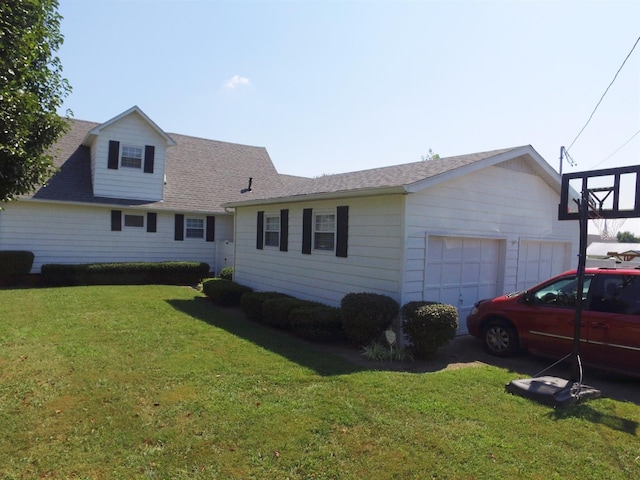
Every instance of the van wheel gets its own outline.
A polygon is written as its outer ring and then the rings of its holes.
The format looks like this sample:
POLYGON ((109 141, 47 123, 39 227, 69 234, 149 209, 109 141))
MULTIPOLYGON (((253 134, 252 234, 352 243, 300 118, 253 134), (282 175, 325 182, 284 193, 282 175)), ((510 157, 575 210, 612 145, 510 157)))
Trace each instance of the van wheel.
POLYGON ((506 321, 491 321, 484 327, 482 337, 484 348, 490 354, 501 357, 511 356, 517 351, 519 342, 517 333, 514 327, 506 321))

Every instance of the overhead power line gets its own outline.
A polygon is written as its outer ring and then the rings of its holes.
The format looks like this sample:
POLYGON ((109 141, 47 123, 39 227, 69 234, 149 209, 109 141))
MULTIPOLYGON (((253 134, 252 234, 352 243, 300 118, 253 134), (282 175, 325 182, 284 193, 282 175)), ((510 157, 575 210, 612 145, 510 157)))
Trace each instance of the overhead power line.
POLYGON ((628 144, 637 136, 640 134, 640 130, 638 130, 623 144, 619 147, 612 153, 602 160, 593 166, 593 168, 594 168, 600 165, 613 156, 617 153, 628 144))
POLYGON ((596 111, 606 95, 609 90, 615 81, 618 75, 640 41, 640 37, 638 37, 633 46, 631 50, 628 54, 624 60, 622 64, 616 73, 613 79, 603 94, 589 117, 587 121, 578 134, 571 143, 567 150, 570 150, 577 140, 581 135, 590 122, 596 111))

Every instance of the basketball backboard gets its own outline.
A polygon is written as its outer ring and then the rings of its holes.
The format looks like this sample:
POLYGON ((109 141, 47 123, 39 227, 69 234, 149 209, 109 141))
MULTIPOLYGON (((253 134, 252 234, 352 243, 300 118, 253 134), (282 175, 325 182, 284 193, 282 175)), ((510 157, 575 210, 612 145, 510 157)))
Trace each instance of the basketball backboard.
POLYGON ((640 166, 631 166, 563 174, 561 182, 561 195, 558 216, 558 220, 580 220, 579 205, 582 193, 587 190, 589 207, 588 219, 615 219, 640 217, 640 166))

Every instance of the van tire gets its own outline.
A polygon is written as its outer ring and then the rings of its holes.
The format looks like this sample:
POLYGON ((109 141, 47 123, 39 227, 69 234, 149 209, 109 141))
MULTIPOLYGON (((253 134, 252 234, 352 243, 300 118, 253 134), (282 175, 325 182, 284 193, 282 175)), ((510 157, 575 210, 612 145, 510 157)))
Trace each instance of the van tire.
POLYGON ((482 332, 482 341, 485 351, 492 355, 500 357, 506 357, 514 355, 519 348, 519 341, 517 331, 509 322, 502 320, 492 320, 487 323, 482 332))

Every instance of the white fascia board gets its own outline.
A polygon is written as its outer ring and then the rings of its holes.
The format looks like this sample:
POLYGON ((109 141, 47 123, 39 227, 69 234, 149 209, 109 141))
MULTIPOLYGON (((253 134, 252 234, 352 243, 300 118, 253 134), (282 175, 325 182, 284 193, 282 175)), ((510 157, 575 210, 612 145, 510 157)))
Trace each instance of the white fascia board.
POLYGON ((99 135, 100 131, 104 128, 115 123, 121 119, 133 113, 136 113, 142 117, 152 128, 155 131, 165 140, 167 146, 173 146, 177 143, 166 133, 152 120, 136 105, 109 120, 95 127, 89 131, 83 141, 81 145, 90 146, 96 136, 99 135))
POLYGON ((473 173, 482 169, 502 163, 527 154, 533 161, 532 167, 559 195, 561 190, 561 180, 559 175, 535 150, 532 146, 527 145, 490 157, 478 162, 453 170, 429 178, 406 186, 405 188, 408 193, 414 193, 449 180, 473 173))
POLYGON ((302 194, 283 197, 275 197, 259 199, 250 199, 242 201, 229 202, 222 205, 225 208, 231 208, 275 204, 308 202, 320 200, 328 200, 346 198, 364 197, 388 195, 403 194, 407 193, 404 187, 399 186, 394 187, 376 188, 352 190, 322 193, 302 194))
POLYGON ((143 210, 173 213, 195 214, 200 215, 229 215, 230 212, 223 210, 199 210, 179 208, 174 208, 166 207, 162 201, 152 203, 128 204, 103 202, 86 202, 62 200, 56 200, 29 198, 20 198, 19 202, 27 202, 54 205, 80 206, 89 207, 98 207, 143 210))

